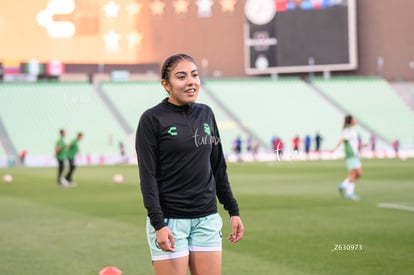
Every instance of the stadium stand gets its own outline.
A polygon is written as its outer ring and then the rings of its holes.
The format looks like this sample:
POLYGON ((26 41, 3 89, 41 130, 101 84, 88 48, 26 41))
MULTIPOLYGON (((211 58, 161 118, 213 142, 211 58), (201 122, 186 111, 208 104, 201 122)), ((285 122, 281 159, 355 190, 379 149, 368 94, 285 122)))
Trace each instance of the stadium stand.
POLYGON ((54 163, 54 144, 58 136, 59 129, 64 128, 67 133, 66 141, 70 142, 80 130, 85 134, 80 146, 82 155, 90 154, 94 158, 109 155, 119 155, 116 141, 123 141, 130 151, 130 143, 126 135, 108 111, 90 84, 85 82, 71 82, 69 83, 4 83, 0 85, 0 115, 11 139, 17 151, 27 149, 28 157, 41 156, 51 156, 46 162, 40 164, 54 163))
POLYGON ((149 80, 147 81, 125 82, 104 82, 101 84, 102 90, 122 116, 126 121, 131 130, 129 131, 134 134, 137 127, 137 124, 142 113, 147 109, 162 101, 168 94, 163 90, 159 81, 153 81, 149 80))
POLYGON ((414 111, 414 83, 412 82, 393 82, 395 83, 390 83, 391 85, 397 92, 400 96, 410 108, 414 111))
POLYGON ((407 104, 404 103, 388 82, 382 79, 374 77, 369 78, 365 77, 341 77, 328 80, 324 79, 315 79, 311 82, 322 92, 348 112, 354 115, 360 123, 365 125, 379 136, 383 137, 384 141, 390 144, 394 139, 399 139, 401 147, 411 147, 414 140, 414 114, 407 104))
POLYGON ((6 153, 3 147, 4 146, 0 146, 0 158, 3 157, 7 156, 6 155, 6 153))
POLYGON ((304 82, 298 78, 280 78, 276 80, 268 79, 258 79, 250 80, 246 79, 224 80, 207 80, 206 85, 213 94, 226 105, 230 112, 240 119, 243 126, 248 127, 262 142, 270 150, 272 136, 276 136, 282 139, 285 145, 288 150, 292 150, 291 141, 297 134, 302 140, 308 133, 313 139, 318 131, 323 137, 323 149, 330 149, 334 147, 340 136, 341 126, 343 118, 343 113, 315 92, 304 82))
MULTIPOLYGON (((275 79, 265 78, 251 79, 207 79, 203 84, 197 102, 208 104, 213 110, 220 129, 224 152, 228 155, 233 152, 233 141, 240 136, 243 141, 243 151, 246 151, 246 141, 249 136, 259 141, 261 152, 272 153, 271 142, 272 137, 276 136, 282 139, 285 145, 285 151, 292 150, 292 138, 297 135, 302 139, 308 134, 312 137, 312 149, 314 149, 314 137, 318 131, 323 137, 322 150, 328 150, 334 147, 340 136, 344 114, 350 112, 362 123, 358 130, 366 144, 372 131, 384 138, 385 142, 378 141, 377 147, 388 147, 393 139, 398 138, 403 146, 411 145, 413 134, 413 113, 386 81, 375 78, 336 78, 328 80, 314 77, 309 83, 293 76, 275 79)), ((64 127, 67 131, 66 142, 70 141, 79 130, 85 133, 85 138, 81 144, 81 155, 89 154, 96 159, 102 156, 119 156, 119 142, 123 143, 130 157, 134 154, 134 140, 136 127, 142 112, 155 105, 167 96, 157 79, 125 82, 101 82, 98 90, 92 85, 86 82, 9 83, 1 83, 0 88, 0 117, 17 153, 24 149, 28 150, 28 159, 38 156, 49 157, 41 165, 54 164, 53 146, 58 134, 58 130, 64 127)), ((5 149, 0 146, 0 161, 6 164, 8 156, 5 149)), ((412 96, 409 89, 403 87, 405 92, 412 96)))
POLYGON ((5 166, 12 166, 16 163, 16 159, 19 154, 13 144, 4 125, 2 118, 0 116, 0 167, 5 166))
MULTIPOLYGON (((262 146, 262 150, 271 151, 270 139, 274 136, 280 137, 285 143, 286 148, 291 147, 291 139, 298 134, 302 140, 307 133, 313 138, 318 131, 323 137, 323 149, 331 149, 339 138, 344 111, 333 104, 317 93, 305 82, 298 78, 279 78, 278 80, 264 79, 209 79, 205 81, 199 95, 198 102, 207 104, 214 110, 220 130, 223 147, 226 154, 231 153, 233 141, 237 136, 241 136, 245 143, 248 136, 252 136, 258 139, 262 146), (255 101, 252 96, 258 97, 255 101)), ((122 116, 128 124, 133 136, 137 123, 142 112, 158 103, 166 96, 158 81, 138 81, 134 82, 102 82, 102 90, 122 116)), ((370 132, 360 127, 361 136, 367 141, 370 132)), ((386 144, 379 142, 379 146, 387 146, 386 144)))

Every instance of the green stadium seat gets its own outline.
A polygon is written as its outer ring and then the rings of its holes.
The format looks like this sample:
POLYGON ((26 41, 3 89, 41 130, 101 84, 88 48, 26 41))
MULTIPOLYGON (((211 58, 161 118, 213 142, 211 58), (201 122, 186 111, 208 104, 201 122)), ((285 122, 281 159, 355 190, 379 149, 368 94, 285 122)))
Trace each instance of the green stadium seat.
POLYGON ((28 157, 35 156, 50 156, 48 163, 54 160, 54 144, 58 136, 59 129, 64 128, 67 133, 66 142, 72 140, 79 131, 84 132, 84 138, 80 144, 81 154, 85 155, 89 154, 93 156, 106 156, 119 154, 116 142, 121 141, 125 143, 127 149, 131 150, 130 141, 98 96, 91 85, 85 82, 64 83, 4 83, 0 85, 0 115, 11 139, 17 150, 27 149, 28 157))
POLYGON ((366 125, 380 136, 383 136, 388 145, 394 140, 398 138, 402 147, 411 147, 414 139, 414 113, 409 107, 398 95, 389 83, 385 80, 374 77, 369 78, 359 77, 344 77, 342 78, 334 78, 330 80, 320 79, 316 79, 312 81, 323 93, 349 113, 355 116, 357 120, 366 125))

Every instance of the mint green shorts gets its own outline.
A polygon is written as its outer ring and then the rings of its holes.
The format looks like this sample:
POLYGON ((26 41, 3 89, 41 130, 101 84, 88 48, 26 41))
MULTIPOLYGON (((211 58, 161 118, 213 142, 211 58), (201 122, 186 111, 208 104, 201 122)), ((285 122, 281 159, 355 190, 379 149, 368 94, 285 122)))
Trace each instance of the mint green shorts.
POLYGON ((357 157, 354 157, 346 159, 346 163, 348 171, 352 171, 350 170, 361 168, 361 162, 359 158, 357 157))
POLYGON ((175 252, 166 252, 157 247, 156 240, 156 235, 155 230, 151 224, 148 217, 146 223, 147 239, 148 241, 152 259, 154 261, 178 258, 188 256, 190 251, 222 251, 222 233, 221 231, 223 223, 220 215, 217 213, 205 217, 190 219, 172 219, 174 218, 165 219, 166 224, 172 233, 176 244, 175 252))

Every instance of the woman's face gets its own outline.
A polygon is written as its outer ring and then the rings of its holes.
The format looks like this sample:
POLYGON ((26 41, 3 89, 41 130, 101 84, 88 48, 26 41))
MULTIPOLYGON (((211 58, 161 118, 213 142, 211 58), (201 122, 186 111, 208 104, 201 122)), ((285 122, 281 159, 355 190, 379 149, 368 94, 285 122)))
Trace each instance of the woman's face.
POLYGON ((179 106, 191 104, 195 102, 198 96, 199 91, 200 87, 200 80, 196 65, 192 62, 184 59, 177 62, 171 69, 169 73, 169 77, 168 81, 164 80, 161 82, 166 91, 169 93, 169 97, 168 101, 173 104, 179 106))
POLYGON ((350 126, 355 126, 356 124, 357 123, 355 118, 354 117, 351 121, 350 126))

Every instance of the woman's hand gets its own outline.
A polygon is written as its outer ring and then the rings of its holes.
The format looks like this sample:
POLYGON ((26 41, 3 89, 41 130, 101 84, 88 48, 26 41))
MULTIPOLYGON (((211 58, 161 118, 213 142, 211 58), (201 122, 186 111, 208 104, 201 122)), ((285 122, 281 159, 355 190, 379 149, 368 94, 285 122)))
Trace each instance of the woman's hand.
POLYGON ((228 238, 230 242, 234 242, 233 243, 240 241, 243 237, 244 227, 240 217, 238 216, 232 216, 230 220, 232 229, 232 231, 228 238))
POLYGON ((167 226, 165 226, 160 229, 156 231, 156 243, 158 247, 164 251, 169 252, 175 252, 175 243, 173 235, 170 230, 167 226))

